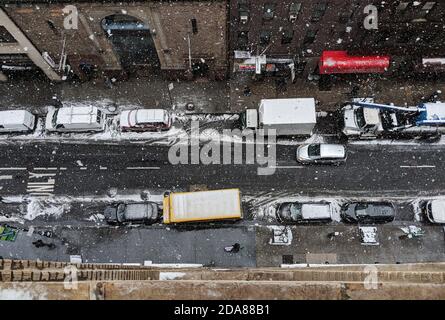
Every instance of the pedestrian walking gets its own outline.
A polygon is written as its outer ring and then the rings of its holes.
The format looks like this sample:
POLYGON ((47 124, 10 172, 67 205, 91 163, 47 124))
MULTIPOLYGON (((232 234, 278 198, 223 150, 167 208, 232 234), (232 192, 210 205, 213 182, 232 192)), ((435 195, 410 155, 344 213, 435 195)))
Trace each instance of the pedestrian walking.
POLYGON ((239 243, 235 243, 234 245, 226 247, 223 249, 227 252, 234 253, 236 253, 240 251, 240 249, 242 249, 239 243))

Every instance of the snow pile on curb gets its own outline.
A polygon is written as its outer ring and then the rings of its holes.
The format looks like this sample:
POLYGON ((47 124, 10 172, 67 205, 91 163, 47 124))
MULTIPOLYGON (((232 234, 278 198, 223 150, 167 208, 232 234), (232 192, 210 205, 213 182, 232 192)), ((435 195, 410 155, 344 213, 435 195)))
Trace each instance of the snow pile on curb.
POLYGON ((32 198, 29 202, 27 206, 26 214, 24 215, 24 219, 29 220, 33 220, 39 216, 50 216, 59 217, 65 212, 69 211, 71 207, 69 202, 51 199, 42 199, 32 198))

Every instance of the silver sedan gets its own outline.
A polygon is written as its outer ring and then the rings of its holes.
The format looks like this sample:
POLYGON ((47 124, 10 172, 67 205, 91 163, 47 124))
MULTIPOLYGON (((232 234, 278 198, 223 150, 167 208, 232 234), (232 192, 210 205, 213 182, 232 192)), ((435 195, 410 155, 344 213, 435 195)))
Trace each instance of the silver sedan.
POLYGON ((298 147, 296 154, 297 161, 303 163, 329 164, 338 164, 346 161, 347 156, 345 146, 337 144, 305 144, 298 147))

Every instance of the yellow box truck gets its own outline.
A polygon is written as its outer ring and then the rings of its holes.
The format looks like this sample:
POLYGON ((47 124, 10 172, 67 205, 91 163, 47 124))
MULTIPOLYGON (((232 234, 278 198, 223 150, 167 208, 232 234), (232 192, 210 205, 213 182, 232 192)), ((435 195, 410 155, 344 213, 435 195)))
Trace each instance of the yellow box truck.
POLYGON ((163 198, 163 220, 165 224, 186 222, 205 221, 213 221, 231 219, 242 219, 241 197, 239 189, 226 189, 222 190, 171 193, 163 198))

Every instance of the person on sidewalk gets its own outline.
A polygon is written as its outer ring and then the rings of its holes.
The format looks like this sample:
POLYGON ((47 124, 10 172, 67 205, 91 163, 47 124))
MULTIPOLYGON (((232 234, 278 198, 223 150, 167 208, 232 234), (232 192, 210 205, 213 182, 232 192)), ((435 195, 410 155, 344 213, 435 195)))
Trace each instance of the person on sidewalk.
POLYGON ((234 245, 227 247, 226 247, 223 249, 227 252, 233 253, 237 253, 243 248, 241 248, 239 243, 235 243, 234 245))

